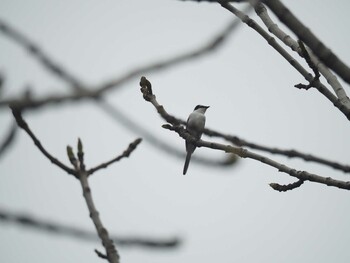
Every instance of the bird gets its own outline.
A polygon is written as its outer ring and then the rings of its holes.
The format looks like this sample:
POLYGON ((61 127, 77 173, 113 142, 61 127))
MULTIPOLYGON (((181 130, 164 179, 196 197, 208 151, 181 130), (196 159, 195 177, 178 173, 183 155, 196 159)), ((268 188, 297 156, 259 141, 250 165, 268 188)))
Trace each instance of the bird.
MULTIPOLYGON (((194 110, 189 116, 187 120, 186 127, 187 132, 189 132, 196 140, 200 139, 203 133, 205 125, 206 117, 205 118, 205 113, 209 106, 197 105, 194 109, 194 110)), ((188 141, 186 141, 186 158, 183 170, 183 175, 185 175, 187 171, 190 162, 191 156, 195 150, 196 146, 192 143, 188 141)))

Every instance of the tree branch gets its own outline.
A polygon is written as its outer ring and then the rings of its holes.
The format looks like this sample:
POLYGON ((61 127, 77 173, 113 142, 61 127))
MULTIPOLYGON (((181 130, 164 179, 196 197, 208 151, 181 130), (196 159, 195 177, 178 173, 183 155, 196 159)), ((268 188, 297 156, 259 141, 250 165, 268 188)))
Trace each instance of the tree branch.
MULTIPOLYGON (((161 139, 153 133, 144 128, 140 123, 128 118, 126 114, 122 112, 122 110, 118 109, 116 105, 112 105, 109 102, 105 101, 101 104, 100 101, 96 101, 96 103, 100 103, 100 107, 103 111, 107 111, 107 114, 112 117, 114 121, 127 128, 131 132, 140 136, 141 135, 144 141, 149 143, 150 146, 155 148, 159 150, 168 155, 176 157, 180 159, 185 159, 185 153, 177 148, 173 146, 167 141, 161 139)), ((219 159, 207 158, 199 156, 192 156, 191 161, 199 163, 202 165, 211 166, 219 166, 221 167, 226 166, 230 166, 235 164, 238 159, 233 156, 230 158, 225 158, 219 159)))
POLYGON ((230 135, 215 131, 211 129, 206 128, 204 131, 205 134, 211 137, 217 137, 221 138, 238 146, 244 146, 249 148, 266 152, 274 154, 277 154, 285 156, 289 158, 299 158, 305 160, 303 161, 308 161, 317 163, 325 165, 337 170, 340 170, 346 173, 350 173, 350 166, 348 165, 341 164, 337 162, 331 161, 311 154, 303 153, 299 151, 292 149, 287 150, 285 149, 281 149, 274 147, 269 147, 247 141, 236 136, 230 135))
POLYGON ((11 126, 9 130, 4 139, 0 145, 0 158, 11 145, 14 141, 15 137, 17 133, 17 125, 15 121, 11 126))
MULTIPOLYGON (((266 41, 296 69, 308 82, 312 82, 314 78, 303 66, 299 63, 285 50, 279 45, 273 37, 272 37, 261 27, 252 19, 248 16, 236 8, 226 1, 222 0, 216 0, 223 7, 232 13, 239 18, 250 27, 260 34, 266 41)), ((345 105, 334 95, 319 81, 314 83, 314 87, 328 99, 332 102, 334 106, 338 108, 346 117, 350 121, 350 108, 345 105)))
POLYGON ((88 170, 87 173, 88 176, 101 169, 106 168, 110 165, 122 159, 123 158, 129 157, 130 154, 135 150, 139 143, 141 143, 142 139, 140 138, 139 138, 134 141, 135 142, 130 143, 127 149, 120 155, 107 162, 101 164, 95 167, 88 170))
POLYGON ((41 143, 30 129, 28 125, 25 121, 22 116, 22 113, 17 109, 13 107, 11 109, 18 126, 21 128, 30 136, 34 143, 41 152, 47 158, 54 164, 69 174, 76 176, 75 171, 65 165, 56 158, 51 155, 42 145, 41 143))
POLYGON ((120 259, 119 255, 112 241, 109 236, 107 229, 103 225, 98 212, 93 201, 91 190, 88 183, 87 175, 86 171, 79 171, 79 177, 80 181, 83 191, 83 195, 89 210, 90 217, 94 224, 97 232, 99 236, 106 251, 107 256, 109 263, 119 263, 120 259))
POLYGON ((37 59, 43 66, 45 68, 61 79, 73 86, 76 90, 80 89, 83 85, 80 80, 76 78, 68 72, 61 66, 55 61, 50 58, 38 45, 33 42, 23 34, 7 24, 6 22, 0 19, 0 31, 6 36, 10 39, 24 47, 24 48, 29 54, 37 59))
POLYGON ((142 94, 144 99, 152 104, 156 109, 159 114, 171 125, 167 124, 162 126, 163 128, 171 130, 177 132, 184 140, 193 142, 198 147, 205 147, 209 148, 223 151, 227 153, 232 153, 237 155, 243 158, 248 158, 256 160, 273 167, 279 170, 278 171, 286 173, 293 177, 299 178, 299 180, 315 182, 348 190, 350 190, 350 182, 342 181, 333 179, 329 177, 323 177, 316 174, 309 173, 305 171, 299 171, 277 162, 271 159, 248 150, 240 147, 236 147, 229 145, 225 145, 217 143, 204 141, 202 140, 196 141, 186 130, 180 123, 178 119, 167 113, 163 106, 158 103, 154 94, 151 88, 151 84, 145 77, 141 77, 140 83, 141 89, 142 94))
POLYGON ((120 258, 118 252, 109 236, 107 229, 103 225, 93 200, 91 190, 88 181, 88 174, 85 169, 84 158, 83 146, 81 141, 82 140, 78 139, 78 143, 77 150, 78 148, 77 159, 74 155, 71 146, 67 146, 67 153, 70 161, 75 168, 75 171, 80 182, 82 187, 83 193, 84 198, 88 208, 90 217, 101 240, 106 252, 106 259, 111 263, 120 263, 120 258))
POLYGON ((304 182, 304 180, 299 180, 295 182, 287 185, 282 185, 275 183, 269 183, 270 187, 277 191, 281 192, 285 192, 288 191, 293 190, 300 187, 304 182))
POLYGON ((299 39, 303 41, 322 62, 336 73, 345 81, 350 85, 350 68, 339 58, 322 42, 315 36, 309 28, 305 27, 303 23, 285 6, 278 0, 265 0, 263 1, 280 20, 283 23, 294 33, 298 36, 299 39))
POLYGON ((343 181, 334 179, 330 177, 325 177, 315 174, 310 173, 306 171, 296 170, 278 162, 259 154, 255 153, 243 148, 211 142, 201 140, 197 141, 187 132, 183 126, 172 126, 168 124, 163 126, 163 128, 174 131, 181 137, 186 140, 190 140, 191 142, 196 144, 197 147, 204 147, 223 151, 227 153, 232 153, 236 154, 242 158, 246 158, 253 159, 278 169, 279 172, 283 172, 299 179, 299 180, 315 182, 329 186, 337 187, 341 189, 350 190, 350 181, 343 181))
MULTIPOLYGON (((12 212, 6 209, 0 208, 0 220, 4 223, 13 223, 25 227, 27 227, 41 231, 44 231, 53 234, 59 234, 68 236, 76 238, 87 241, 95 241, 99 240, 96 235, 96 232, 89 231, 84 229, 42 219, 29 214, 23 213, 18 213, 12 212)), ((153 249, 169 249, 178 247, 182 241, 178 237, 171 238, 165 238, 167 239, 145 237, 133 236, 135 237, 130 236, 120 237, 120 235, 113 235, 112 233, 111 238, 118 246, 122 246, 129 247, 134 246, 153 249)))
POLYGON ((306 45, 303 53, 299 45, 297 41, 294 40, 291 36, 286 34, 277 24, 273 22, 268 13, 267 10, 263 4, 259 2, 255 6, 255 10, 257 14, 263 22, 269 31, 282 41, 286 45, 296 52, 301 56, 306 52, 310 56, 311 62, 313 66, 317 67, 317 71, 318 71, 325 77, 327 81, 333 89, 335 93, 339 99, 346 107, 350 108, 350 100, 347 95, 344 89, 340 83, 335 75, 321 62, 319 60, 306 45))
MULTIPOLYGON (((285 150, 272 147, 263 146, 252 142, 247 141, 238 137, 222 133, 211 129, 205 128, 204 132, 207 136, 214 137, 219 137, 238 146, 245 146, 250 148, 267 152, 274 154, 278 154, 286 156, 290 158, 296 157, 308 161, 315 162, 321 164, 349 173, 350 171, 350 166, 341 164, 336 162, 330 161, 326 159, 309 154, 307 154, 294 150, 285 150)), ((145 77, 141 77, 140 84, 142 93, 145 100, 151 102, 157 111, 164 120, 175 125, 186 125, 186 122, 167 113, 164 109, 164 107, 157 102, 156 97, 153 93, 151 88, 151 84, 145 77)))
MULTIPOLYGON (((228 37, 240 24, 240 20, 236 19, 228 24, 220 33, 206 41, 202 46, 177 55, 164 60, 149 64, 134 70, 118 78, 106 82, 97 86, 97 88, 87 90, 80 80, 71 74, 57 62, 53 59, 34 42, 22 33, 3 21, 1 21, 4 30, 0 30, 6 36, 17 44, 22 47, 45 68, 51 73, 57 77, 63 77, 65 81, 75 87, 75 91, 71 94, 57 94, 47 95, 41 98, 11 98, 0 100, 0 108, 12 105, 19 109, 38 109, 48 105, 79 101, 81 100, 92 99, 101 109, 128 129, 136 133, 150 143, 150 145, 162 150, 179 158, 183 158, 184 154, 164 141, 161 140, 130 119, 113 105, 102 99, 100 92, 110 90, 114 87, 122 86, 122 85, 136 76, 141 72, 147 72, 164 69, 180 64, 210 53, 222 47, 228 37), (31 50, 37 50, 37 52, 31 52, 31 50), (49 61, 49 63, 43 63, 43 61, 49 61), (62 72, 62 74, 57 74, 57 72, 62 72)), ((234 159, 218 161, 206 158, 202 158, 194 156, 193 161, 208 165, 228 165, 235 163, 234 159)), ((252 9, 249 5, 245 10, 247 12, 252 9)))
MULTIPOLYGON (((230 34, 240 25, 239 20, 232 20, 221 32, 201 46, 169 58, 134 69, 122 76, 118 78, 107 81, 93 88, 88 88, 79 80, 62 67, 45 53, 39 46, 3 21, 0 20, 0 31, 3 33, 17 44, 21 46, 26 50, 36 59, 52 74, 66 81, 75 89, 74 93, 67 95, 48 95, 43 98, 27 100, 12 98, 0 101, 0 107, 4 107, 10 105, 16 105, 16 107, 22 109, 27 108, 32 109, 41 107, 48 104, 55 104, 65 102, 75 101, 88 98, 95 99, 100 99, 107 92, 118 87, 120 87, 128 81, 141 74, 168 68, 191 60, 210 53, 221 47, 230 34)), ((247 11, 251 9, 250 6, 247 11)))

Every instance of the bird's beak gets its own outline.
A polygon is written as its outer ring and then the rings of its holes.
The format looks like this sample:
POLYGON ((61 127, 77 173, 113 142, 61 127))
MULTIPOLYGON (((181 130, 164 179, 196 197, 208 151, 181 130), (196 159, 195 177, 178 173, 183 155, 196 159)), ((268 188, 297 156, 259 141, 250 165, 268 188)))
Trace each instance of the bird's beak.
POLYGON ((206 110, 207 109, 211 106, 205 106, 206 110))

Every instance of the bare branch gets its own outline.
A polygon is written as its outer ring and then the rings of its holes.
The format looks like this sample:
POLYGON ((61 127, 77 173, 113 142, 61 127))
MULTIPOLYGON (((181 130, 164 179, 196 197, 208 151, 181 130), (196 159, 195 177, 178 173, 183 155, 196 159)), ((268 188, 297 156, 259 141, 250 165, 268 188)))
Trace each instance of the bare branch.
POLYGON ((297 35, 299 39, 303 41, 322 62, 336 73, 345 81, 350 84, 350 68, 339 58, 322 42, 315 36, 309 28, 305 27, 303 23, 285 6, 278 0, 265 0, 263 1, 282 22, 293 32, 297 35))
POLYGON ((244 146, 249 148, 266 152, 274 154, 277 154, 285 156, 289 158, 300 158, 306 161, 314 162, 328 166, 334 169, 340 170, 346 173, 350 173, 350 166, 348 165, 341 164, 337 162, 331 161, 311 154, 303 153, 299 151, 292 149, 287 150, 285 149, 281 149, 274 147, 269 147, 247 141, 236 136, 229 135, 225 134, 209 129, 205 129, 204 133, 211 137, 219 137, 224 139, 238 146, 244 146))
MULTIPOLYGON (((42 231, 44 231, 53 234, 59 234, 68 236, 76 238, 87 241, 95 241, 99 240, 95 232, 89 231, 84 229, 42 219, 39 219, 38 217, 25 213, 12 212, 6 209, 0 208, 0 220, 4 223, 12 223, 42 231)), ((117 245, 127 247, 136 246, 145 248, 156 249, 166 249, 175 248, 180 245, 181 241, 178 237, 163 239, 159 238, 155 238, 134 236, 130 236, 120 237, 120 235, 113 235, 112 233, 111 238, 117 245)))
POLYGON ((98 257, 100 257, 100 258, 108 260, 108 259, 107 255, 106 255, 102 253, 96 249, 94 250, 98 257))
POLYGON ((99 236, 106 251, 108 259, 110 263, 119 263, 119 255, 114 245, 112 240, 110 238, 107 230, 103 225, 98 212, 93 201, 91 190, 88 183, 87 174, 84 170, 79 172, 79 177, 80 181, 83 191, 83 195, 89 210, 90 217, 94 224, 97 232, 99 236))
MULTIPOLYGON (((312 75, 298 62, 285 50, 277 43, 275 39, 271 36, 252 19, 248 16, 233 6, 225 0, 216 0, 223 7, 235 15, 239 18, 250 27, 260 34, 266 41, 296 69, 306 80, 310 82, 314 79, 312 75)), ((315 82, 317 83, 313 83, 315 88, 321 93, 328 99, 332 102, 332 104, 336 107, 346 116, 349 121, 350 119, 350 108, 345 105, 334 95, 320 82, 315 82)))
POLYGON ((247 158, 256 160, 273 167, 279 170, 279 172, 283 172, 299 179, 299 180, 315 182, 329 186, 337 187, 343 189, 350 190, 350 181, 343 181, 334 179, 330 177, 325 177, 315 174, 310 173, 306 171, 296 170, 278 162, 259 154, 255 153, 243 148, 211 142, 201 140, 197 141, 187 132, 183 126, 179 126, 163 125, 162 127, 169 130, 175 131, 181 137, 186 140, 190 140, 191 142, 196 144, 197 147, 204 147, 223 151, 227 153, 233 153, 243 158, 247 158))
POLYGON ((189 133, 186 130, 180 123, 178 119, 167 113, 163 106, 158 103, 154 94, 150 88, 149 81, 145 81, 145 77, 142 77, 140 83, 141 89, 144 99, 152 104, 156 108, 158 113, 171 125, 167 124, 162 126, 163 128, 168 129, 174 131, 179 134, 180 137, 195 144, 198 147, 205 147, 209 148, 223 151, 227 153, 232 153, 237 155, 243 158, 248 158, 256 160, 273 167, 279 170, 278 171, 286 173, 301 180, 306 181, 310 181, 319 183, 344 189, 350 190, 350 181, 347 182, 338 180, 328 177, 323 177, 316 174, 309 173, 305 171, 299 171, 277 162, 271 159, 248 150, 240 147, 236 147, 229 145, 225 145, 217 143, 200 140, 198 141, 189 133))
MULTIPOLYGON (((86 202, 89 212, 90 217, 93 222, 98 235, 101 240, 104 247, 106 251, 106 259, 111 263, 120 263, 120 257, 117 250, 109 236, 107 229, 103 225, 93 200, 91 190, 88 181, 88 174, 85 169, 83 148, 80 138, 78 141, 78 155, 79 165, 75 165, 75 171, 81 184, 84 198, 86 202)), ((73 154, 71 148, 72 147, 67 146, 69 159, 73 159, 71 155, 73 154)))
POLYGON ((4 154, 7 149, 9 149, 9 148, 14 141, 15 137, 17 133, 17 125, 15 121, 11 126, 9 130, 4 139, 0 145, 0 157, 4 154))
POLYGON ((0 31, 6 36, 15 42, 19 44, 24 47, 27 52, 34 57, 42 64, 44 68, 49 70, 52 73, 58 77, 71 85, 76 89, 80 89, 83 85, 79 80, 69 73, 61 66, 55 61, 50 58, 40 47, 29 39, 23 34, 12 27, 0 19, 0 31))
POLYGON ((76 176, 76 174, 74 170, 68 167, 61 162, 56 158, 51 155, 42 145, 41 143, 30 129, 28 125, 24 120, 20 111, 13 107, 11 109, 18 126, 21 128, 30 136, 34 143, 41 152, 46 157, 54 164, 69 174, 76 176))
MULTIPOLYGON (((166 59, 162 61, 160 61, 132 70, 128 73, 121 77, 108 81, 103 84, 99 86, 98 91, 102 93, 115 87, 120 86, 127 81, 144 74, 154 71, 164 69, 175 66, 181 63, 183 63, 213 52, 223 45, 226 40, 230 34, 236 29, 237 29, 240 24, 239 20, 235 19, 228 24, 222 31, 214 37, 212 37, 209 41, 205 41, 203 46, 197 47, 193 49, 166 59)), ((245 11, 247 12, 252 8, 248 7, 245 11)))
POLYGON ((107 92, 117 87, 120 87, 128 81, 144 73, 168 68, 191 60, 210 53, 218 49, 225 41, 228 37, 230 33, 234 31, 240 24, 239 20, 233 20, 218 35, 208 41, 202 46, 178 55, 132 70, 126 74, 118 78, 107 81, 99 85, 95 89, 88 88, 79 80, 68 72, 39 48, 39 46, 17 31, 3 21, 0 21, 0 31, 2 32, 12 40, 24 48, 50 72, 56 76, 63 79, 75 88, 75 92, 68 95, 48 95, 41 99, 36 99, 26 100, 13 98, 0 101, 0 107, 4 107, 10 105, 16 105, 16 107, 20 109, 29 108, 34 109, 49 104, 75 101, 88 98, 97 99, 107 92))
POLYGON ((273 22, 268 13, 267 10, 263 4, 259 2, 255 4, 255 10, 257 14, 266 26, 268 30, 282 41, 282 42, 300 55, 306 51, 311 60, 313 66, 316 67, 319 72, 325 77, 327 81, 333 89, 336 95, 339 99, 346 107, 350 108, 350 100, 347 95, 344 89, 340 83, 335 75, 321 62, 319 60, 306 45, 305 47, 305 51, 302 51, 297 42, 291 36, 286 34, 277 24, 273 22))
POLYGON ((295 182, 287 185, 282 185, 275 183, 269 183, 270 187, 277 191, 281 192, 285 192, 288 191, 293 190, 301 186, 304 182, 303 180, 299 180, 295 182))
MULTIPOLYGON (((108 115, 113 118, 114 121, 126 128, 131 132, 137 135, 141 135, 144 141, 149 143, 150 146, 162 151, 168 155, 183 159, 186 157, 184 151, 173 146, 167 141, 161 139, 153 133, 143 127, 140 123, 135 121, 130 118, 120 109, 115 105, 110 105, 112 104, 104 100, 101 104, 99 100, 95 102, 100 104, 100 108, 107 112, 108 115)), ((235 164, 237 160, 233 155, 232 158, 215 159, 211 158, 207 158, 200 156, 193 156, 191 160, 206 166, 219 166, 221 167, 226 166, 230 166, 235 164)))
POLYGON ((128 147, 122 154, 111 160, 107 162, 101 164, 95 167, 88 170, 87 173, 88 176, 101 169, 106 168, 110 165, 122 159, 123 158, 129 157, 130 154, 135 150, 139 143, 141 143, 142 139, 140 138, 139 138, 134 141, 135 142, 130 143, 128 147))

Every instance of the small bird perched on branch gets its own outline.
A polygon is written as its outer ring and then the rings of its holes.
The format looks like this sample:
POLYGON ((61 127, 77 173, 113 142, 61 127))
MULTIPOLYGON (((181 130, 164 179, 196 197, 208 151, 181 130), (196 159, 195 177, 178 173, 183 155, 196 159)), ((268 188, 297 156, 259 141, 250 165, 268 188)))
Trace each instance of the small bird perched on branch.
MULTIPOLYGON (((200 139, 202 135, 204 130, 206 117, 204 115, 209 106, 197 105, 194 109, 194 111, 189 115, 186 126, 186 130, 197 140, 199 140, 200 139)), ((192 143, 186 141, 186 149, 187 153, 185 162, 183 170, 183 175, 185 175, 187 171, 190 161, 191 156, 195 150, 196 146, 192 143)))

